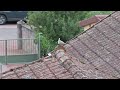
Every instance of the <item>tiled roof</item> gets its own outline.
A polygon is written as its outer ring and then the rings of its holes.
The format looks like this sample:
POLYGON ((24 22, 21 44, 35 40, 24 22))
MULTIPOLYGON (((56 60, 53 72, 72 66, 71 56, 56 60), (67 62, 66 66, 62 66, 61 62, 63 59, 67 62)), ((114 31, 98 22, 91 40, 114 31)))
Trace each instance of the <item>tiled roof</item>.
POLYGON ((80 26, 83 27, 87 25, 89 25, 97 22, 103 19, 109 15, 96 15, 94 16, 84 20, 80 21, 80 26))
POLYGON ((99 70, 115 77, 120 78, 120 11, 116 11, 118 12, 115 12, 110 15, 105 19, 101 21, 84 33, 75 37, 77 38, 73 38, 75 39, 69 41, 68 44, 67 49, 70 55, 75 57, 78 58, 86 63, 90 63, 99 70))
POLYGON ((19 66, 19 67, 24 65, 25 64, 21 64, 13 63, 15 64, 8 63, 7 65, 1 64, 2 68, 1 66, 1 72, 4 72, 14 68, 19 66))
POLYGON ((63 46, 60 45, 56 47, 54 51, 52 52, 52 56, 45 57, 37 61, 22 66, 3 73, 2 74, 2 79, 8 79, 6 78, 13 79, 25 78, 46 79, 102 79, 116 79, 120 78, 120 11, 118 11, 113 13, 106 18, 102 20, 94 26, 87 31, 77 36, 69 41, 63 46))
MULTIPOLYGON (((3 73, 2 75, 2 79, 27 79, 25 78, 32 79, 81 79, 85 78, 83 79, 90 78, 90 79, 97 78, 115 78, 110 75, 107 75, 100 71, 96 70, 93 66, 88 63, 87 66, 85 65, 77 59, 68 55, 63 49, 59 49, 57 50, 56 50, 53 57, 47 57, 43 58, 40 60, 33 62, 29 64, 24 65, 24 66, 13 69, 12 69, 9 71, 3 73)), ((58 46, 58 48, 60 47, 62 46, 58 46)))

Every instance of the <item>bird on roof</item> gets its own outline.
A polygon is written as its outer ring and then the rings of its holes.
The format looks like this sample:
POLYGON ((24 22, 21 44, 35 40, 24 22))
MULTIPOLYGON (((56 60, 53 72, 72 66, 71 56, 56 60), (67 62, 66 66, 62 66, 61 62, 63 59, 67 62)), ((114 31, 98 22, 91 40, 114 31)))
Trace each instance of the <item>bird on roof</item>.
POLYGON ((52 54, 50 53, 48 53, 48 56, 52 56, 52 54))
POLYGON ((60 40, 60 37, 58 40, 58 45, 64 45, 65 43, 64 42, 60 40))

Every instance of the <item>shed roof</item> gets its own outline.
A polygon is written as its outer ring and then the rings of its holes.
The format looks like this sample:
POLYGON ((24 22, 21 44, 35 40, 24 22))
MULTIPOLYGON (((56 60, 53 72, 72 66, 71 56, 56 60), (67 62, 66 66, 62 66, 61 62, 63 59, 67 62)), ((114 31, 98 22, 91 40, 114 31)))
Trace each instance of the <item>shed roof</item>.
POLYGON ((103 19, 109 15, 96 15, 94 16, 84 20, 80 21, 80 26, 83 27, 97 22, 103 19))

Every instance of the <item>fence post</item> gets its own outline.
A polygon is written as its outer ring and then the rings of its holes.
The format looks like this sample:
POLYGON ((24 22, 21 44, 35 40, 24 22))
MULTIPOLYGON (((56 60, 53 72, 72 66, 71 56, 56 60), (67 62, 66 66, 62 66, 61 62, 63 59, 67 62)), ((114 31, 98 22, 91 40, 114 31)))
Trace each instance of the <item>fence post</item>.
POLYGON ((0 79, 2 79, 2 64, 0 62, 0 79))
POLYGON ((38 50, 39 58, 41 58, 41 44, 40 39, 41 41, 41 34, 43 33, 39 33, 39 37, 38 46, 38 50))
POLYGON ((5 40, 5 63, 7 66, 7 40, 5 40))
POLYGON ((18 35, 18 42, 17 40, 18 44, 18 49, 22 49, 22 21, 18 21, 17 23, 18 35))

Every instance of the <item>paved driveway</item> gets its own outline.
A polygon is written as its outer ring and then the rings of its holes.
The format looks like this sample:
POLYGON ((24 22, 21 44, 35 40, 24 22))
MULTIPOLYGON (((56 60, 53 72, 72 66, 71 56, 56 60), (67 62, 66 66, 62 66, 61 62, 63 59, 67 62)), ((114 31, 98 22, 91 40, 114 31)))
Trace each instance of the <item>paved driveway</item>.
POLYGON ((0 40, 11 39, 17 39, 17 25, 15 24, 7 24, 5 25, 0 25, 0 40))

